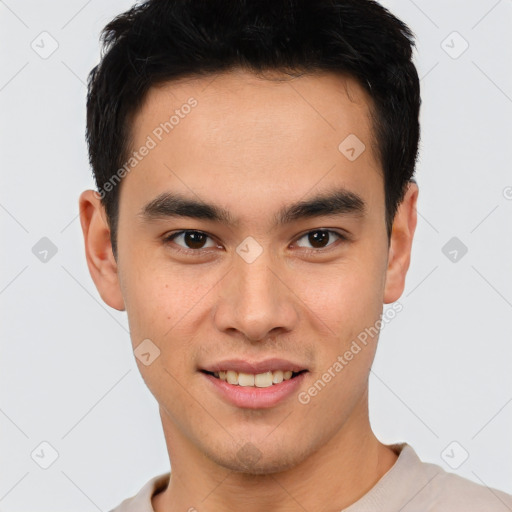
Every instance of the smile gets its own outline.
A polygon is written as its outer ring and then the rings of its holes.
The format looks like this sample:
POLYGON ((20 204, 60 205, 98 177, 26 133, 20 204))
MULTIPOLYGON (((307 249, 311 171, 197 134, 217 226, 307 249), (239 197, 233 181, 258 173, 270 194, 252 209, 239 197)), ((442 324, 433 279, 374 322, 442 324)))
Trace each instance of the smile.
POLYGON ((215 377, 232 385, 236 385, 244 387, 254 387, 263 388, 275 385, 291 379, 295 377, 306 370, 303 370, 299 372, 294 372, 291 370, 282 371, 282 370, 271 371, 255 374, 250 373, 238 372, 231 370, 225 370, 227 371, 209 372, 205 372, 215 377))

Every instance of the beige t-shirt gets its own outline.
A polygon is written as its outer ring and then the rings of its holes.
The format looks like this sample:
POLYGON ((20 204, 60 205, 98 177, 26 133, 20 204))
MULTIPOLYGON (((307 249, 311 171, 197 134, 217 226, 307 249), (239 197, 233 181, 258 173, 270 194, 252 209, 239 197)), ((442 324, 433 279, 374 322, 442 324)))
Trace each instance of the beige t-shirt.
MULTIPOLYGON (((381 478, 370 491, 357 501, 340 512, 512 512, 512 496, 501 491, 478 484, 452 473, 447 472, 438 465, 422 462, 412 447, 406 443, 397 443, 390 446, 399 456, 395 463, 381 478)), ((166 473, 150 479, 136 496, 127 499, 110 512, 154 512, 151 502, 151 496, 166 488, 169 480, 170 473, 166 473)))

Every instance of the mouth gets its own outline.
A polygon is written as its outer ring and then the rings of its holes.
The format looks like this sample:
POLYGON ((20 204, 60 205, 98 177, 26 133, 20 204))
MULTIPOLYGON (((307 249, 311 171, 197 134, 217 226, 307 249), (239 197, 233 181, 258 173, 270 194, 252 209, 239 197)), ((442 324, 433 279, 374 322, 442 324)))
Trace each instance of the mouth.
POLYGON ((265 388, 278 385, 285 381, 291 380, 308 371, 309 370, 304 369, 299 371, 287 370, 282 370, 268 371, 260 373, 253 373, 239 372, 232 370, 225 370, 213 371, 201 370, 201 372, 211 376, 219 380, 235 386, 261 388, 265 388))
POLYGON ((238 408, 251 409, 268 409, 285 403, 305 385, 305 380, 309 371, 303 364, 282 358, 271 358, 258 361, 238 358, 218 361, 198 368, 200 374, 204 376, 207 389, 212 391, 216 396, 238 408))
POLYGON ((290 404, 289 400, 298 393, 299 389, 304 386, 308 370, 296 367, 292 370, 283 369, 288 366, 279 365, 279 369, 269 369, 267 364, 262 364, 263 368, 254 368, 254 365, 246 365, 242 368, 243 364, 237 363, 228 369, 223 365, 207 369, 201 369, 199 373, 204 376, 207 388, 223 400, 237 408, 250 409, 269 409, 285 403, 290 404), (233 369, 233 366, 238 370, 233 369))

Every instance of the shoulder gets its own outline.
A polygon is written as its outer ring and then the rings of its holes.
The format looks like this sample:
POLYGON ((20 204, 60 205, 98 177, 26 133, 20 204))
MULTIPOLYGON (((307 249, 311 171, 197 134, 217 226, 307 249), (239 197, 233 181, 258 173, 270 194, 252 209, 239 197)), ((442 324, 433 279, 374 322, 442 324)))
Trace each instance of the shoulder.
POLYGON ((497 512, 512 512, 512 496, 500 490, 481 484, 447 471, 435 464, 420 462, 430 474, 427 496, 425 511, 440 512, 451 512, 455 511, 474 512, 488 511, 497 512))
POLYGON ((170 476, 169 472, 151 478, 140 490, 137 494, 124 500, 116 507, 109 512, 154 512, 152 505, 151 499, 153 495, 161 491, 167 487, 170 476))
POLYGON ((405 458, 404 469, 409 469, 416 477, 415 493, 401 512, 453 512, 457 511, 472 512, 512 512, 512 495, 499 490, 446 471, 436 464, 421 461, 411 446, 404 444, 405 458))

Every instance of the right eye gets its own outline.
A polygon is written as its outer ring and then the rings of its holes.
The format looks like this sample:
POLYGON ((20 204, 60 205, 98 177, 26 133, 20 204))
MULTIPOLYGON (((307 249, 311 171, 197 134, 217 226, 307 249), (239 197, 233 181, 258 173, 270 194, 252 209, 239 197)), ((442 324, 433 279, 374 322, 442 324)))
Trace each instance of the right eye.
POLYGON ((210 236, 203 232, 195 230, 182 230, 171 234, 164 237, 163 242, 170 245, 171 241, 180 248, 176 249, 178 252, 193 253, 198 253, 204 249, 208 249, 217 246, 210 236), (207 239, 211 240, 211 246, 204 246, 207 239), (180 240, 181 244, 176 241, 180 240))

